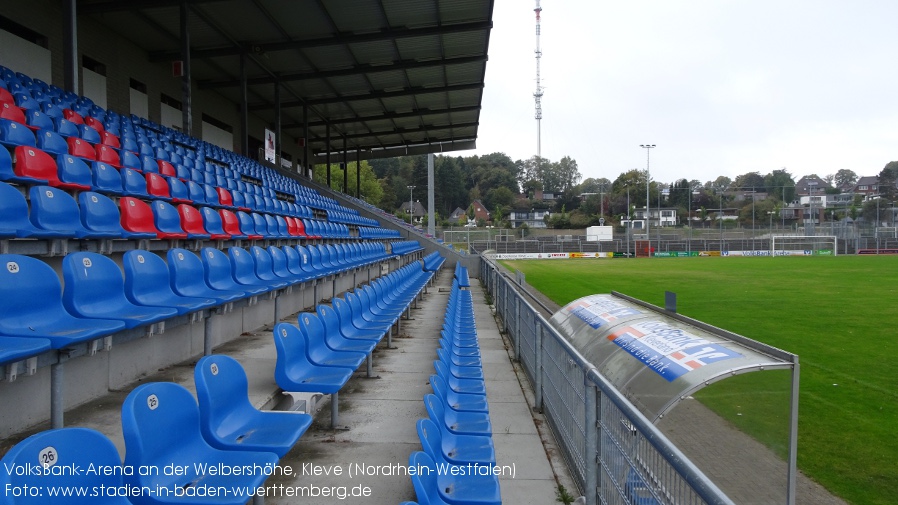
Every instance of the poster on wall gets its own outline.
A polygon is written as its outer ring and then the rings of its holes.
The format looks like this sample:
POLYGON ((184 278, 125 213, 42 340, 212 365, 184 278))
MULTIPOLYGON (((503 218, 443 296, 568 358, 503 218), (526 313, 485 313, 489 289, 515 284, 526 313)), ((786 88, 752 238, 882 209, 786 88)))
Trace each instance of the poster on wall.
POLYGON ((265 129, 265 134, 264 155, 265 161, 271 163, 275 163, 276 159, 276 150, 275 137, 274 132, 268 129, 265 129))

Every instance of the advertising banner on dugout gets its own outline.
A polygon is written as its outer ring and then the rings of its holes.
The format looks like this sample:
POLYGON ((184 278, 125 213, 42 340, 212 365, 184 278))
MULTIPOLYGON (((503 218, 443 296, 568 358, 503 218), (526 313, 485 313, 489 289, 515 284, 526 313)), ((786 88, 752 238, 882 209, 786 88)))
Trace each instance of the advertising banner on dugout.
POLYGON ((575 300, 556 312, 549 323, 574 346, 597 370, 634 403, 649 419, 656 419, 684 396, 721 378, 748 371, 786 367, 792 364, 760 352, 740 342, 726 338, 723 332, 716 332, 672 316, 657 307, 640 305, 624 297, 607 294, 595 294, 575 300))

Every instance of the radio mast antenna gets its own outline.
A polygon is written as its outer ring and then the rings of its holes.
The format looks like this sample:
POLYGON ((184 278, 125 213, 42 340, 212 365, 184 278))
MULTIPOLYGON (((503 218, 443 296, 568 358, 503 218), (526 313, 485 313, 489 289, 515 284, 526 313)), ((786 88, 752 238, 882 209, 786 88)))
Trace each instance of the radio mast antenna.
POLYGON ((533 95, 535 100, 535 117, 537 124, 537 157, 541 159, 541 126, 542 112, 541 101, 543 94, 543 89, 541 85, 540 68, 541 53, 540 44, 540 33, 541 13, 540 0, 536 0, 536 7, 534 10, 536 17, 536 47, 535 51, 536 65, 536 89, 533 95))

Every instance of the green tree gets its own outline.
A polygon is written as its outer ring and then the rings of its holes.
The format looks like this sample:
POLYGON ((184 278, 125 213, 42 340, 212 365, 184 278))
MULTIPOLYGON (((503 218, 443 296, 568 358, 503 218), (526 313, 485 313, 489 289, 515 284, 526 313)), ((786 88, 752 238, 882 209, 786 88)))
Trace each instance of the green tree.
POLYGON ((764 177, 764 185, 769 195, 786 203, 793 201, 795 197, 795 182, 792 176, 785 167, 771 172, 764 177))
POLYGON ((852 186, 856 183, 858 179, 858 175, 853 171, 849 169, 839 169, 834 175, 833 180, 833 184, 837 187, 841 188, 842 187, 852 186))
POLYGON ((896 182, 898 182, 898 161, 893 161, 888 163, 878 175, 879 181, 879 193, 881 197, 889 201, 895 201, 898 194, 898 187, 896 187, 896 182))
POLYGON ((750 172, 741 175, 736 178, 732 185, 732 187, 745 191, 760 191, 766 188, 764 178, 759 172, 750 172))

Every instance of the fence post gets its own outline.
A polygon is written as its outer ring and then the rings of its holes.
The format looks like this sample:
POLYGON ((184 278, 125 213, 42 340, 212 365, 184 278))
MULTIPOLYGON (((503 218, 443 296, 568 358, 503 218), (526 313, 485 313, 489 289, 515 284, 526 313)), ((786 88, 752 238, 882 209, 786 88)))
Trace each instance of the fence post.
POLYGON ((534 406, 538 412, 542 412, 543 408, 542 385, 542 343, 544 330, 542 324, 540 324, 538 316, 534 313, 534 324, 536 328, 535 349, 535 370, 533 371, 535 383, 534 392, 535 399, 534 406))
POLYGON ((515 345, 515 360, 520 363, 521 357, 521 342, 522 338, 521 331, 521 315, 520 302, 521 302, 519 294, 516 294, 515 299, 515 323, 514 321, 515 333, 514 337, 515 345))
POLYGON ((596 505, 597 501, 598 464, 596 455, 597 441, 597 388, 589 378, 589 371, 586 371, 584 385, 586 389, 585 393, 585 445, 584 452, 585 474, 584 495, 586 499, 586 505, 596 505))

